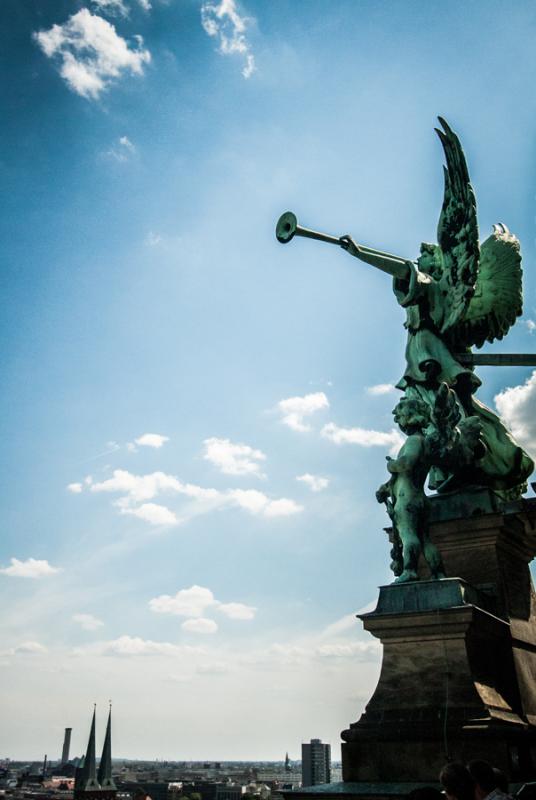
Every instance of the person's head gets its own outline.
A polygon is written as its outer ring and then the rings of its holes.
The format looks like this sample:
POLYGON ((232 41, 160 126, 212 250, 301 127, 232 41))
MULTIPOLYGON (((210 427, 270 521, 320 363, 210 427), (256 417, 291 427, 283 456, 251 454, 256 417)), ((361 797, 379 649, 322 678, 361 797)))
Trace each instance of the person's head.
POLYGON ((438 245, 422 242, 420 248, 420 255, 417 261, 418 269, 422 272, 430 275, 435 278, 439 278, 442 272, 441 251, 440 247, 438 245))
POLYGON ((403 397, 393 410, 394 419, 404 434, 410 434, 415 431, 421 431, 428 426, 430 419, 430 412, 428 406, 422 401, 415 397, 403 397))
POLYGON ((492 766, 487 762, 483 760, 473 760, 468 763, 468 769, 475 783, 475 796, 476 800, 482 800, 491 792, 496 789, 498 785, 496 776, 492 766))
POLYGON ((473 779, 467 768, 462 763, 452 762, 444 766, 440 773, 439 779, 443 787, 448 800, 474 800, 475 796, 475 784, 473 779))

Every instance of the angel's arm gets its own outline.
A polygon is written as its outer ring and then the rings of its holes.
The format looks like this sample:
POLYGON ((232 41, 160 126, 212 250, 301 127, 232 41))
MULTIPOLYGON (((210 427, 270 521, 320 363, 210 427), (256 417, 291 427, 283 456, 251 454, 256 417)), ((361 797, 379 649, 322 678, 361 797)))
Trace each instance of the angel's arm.
POLYGON ((409 280, 411 267, 412 263, 401 257, 383 252, 375 249, 366 247, 355 242, 351 236, 347 235, 340 238, 340 246, 351 255, 398 279, 405 280, 409 280))

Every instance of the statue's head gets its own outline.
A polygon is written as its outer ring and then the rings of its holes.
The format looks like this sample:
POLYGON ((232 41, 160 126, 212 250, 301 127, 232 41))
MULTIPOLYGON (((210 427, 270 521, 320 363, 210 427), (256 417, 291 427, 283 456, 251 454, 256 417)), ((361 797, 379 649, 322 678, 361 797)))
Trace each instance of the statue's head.
POLYGON ((393 410, 394 419, 402 432, 408 435, 415 432, 424 430, 430 424, 430 411, 428 405, 417 397, 403 397, 393 410))
POLYGON ((428 274, 437 279, 441 276, 442 269, 441 248, 437 245, 423 242, 420 247, 420 255, 417 261, 418 269, 423 273, 428 274))

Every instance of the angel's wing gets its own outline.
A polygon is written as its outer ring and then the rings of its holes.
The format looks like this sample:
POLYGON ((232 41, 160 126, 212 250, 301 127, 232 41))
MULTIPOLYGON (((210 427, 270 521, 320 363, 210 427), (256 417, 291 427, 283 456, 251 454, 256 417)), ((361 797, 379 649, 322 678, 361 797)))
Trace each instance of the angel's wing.
POLYGON ((449 330, 464 316, 473 293, 478 271, 479 255, 478 229, 475 196, 470 181, 465 157, 459 139, 443 118, 439 117, 439 121, 444 130, 436 129, 443 146, 447 165, 444 169, 445 188, 443 204, 438 225, 438 242, 442 252, 443 271, 440 281, 445 297, 448 297, 448 304, 443 317, 442 332, 449 330))
POLYGON ((519 241, 502 223, 494 226, 493 234, 481 245, 480 262, 475 290, 463 317, 456 325, 452 332, 458 347, 481 346, 486 340, 492 342, 496 339, 501 340, 522 313, 522 273, 519 241))

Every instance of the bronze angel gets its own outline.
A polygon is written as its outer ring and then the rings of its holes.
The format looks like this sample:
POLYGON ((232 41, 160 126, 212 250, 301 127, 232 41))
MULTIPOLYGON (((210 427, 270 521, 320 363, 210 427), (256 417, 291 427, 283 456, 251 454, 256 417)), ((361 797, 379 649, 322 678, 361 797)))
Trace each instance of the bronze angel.
POLYGON ((534 467, 532 459, 514 440, 497 415, 479 401, 474 395, 481 382, 472 368, 461 363, 460 355, 470 353, 472 347, 503 338, 522 311, 521 260, 519 242, 503 223, 494 225, 492 234, 480 245, 479 240, 475 196, 470 181, 465 157, 459 139, 443 118, 439 118, 442 130, 436 129, 444 149, 446 161, 444 198, 438 225, 438 245, 423 243, 416 263, 357 244, 350 236, 341 237, 339 244, 353 256, 393 275, 393 287, 396 298, 407 314, 405 325, 407 331, 406 368, 397 386, 408 398, 415 398, 434 408, 439 388, 443 383, 454 393, 461 421, 473 419, 481 433, 470 460, 437 459, 430 467, 429 488, 442 492, 470 486, 485 486, 510 497, 521 494, 534 467))

